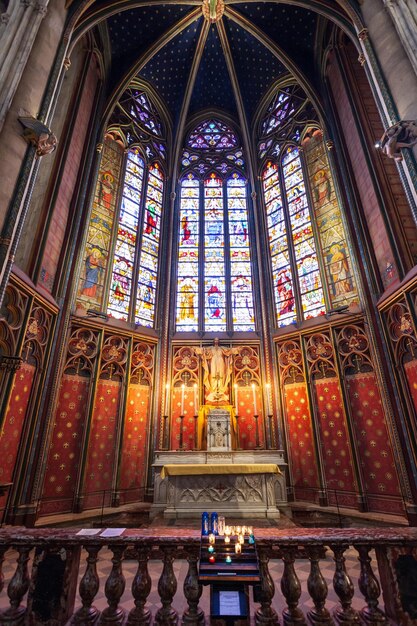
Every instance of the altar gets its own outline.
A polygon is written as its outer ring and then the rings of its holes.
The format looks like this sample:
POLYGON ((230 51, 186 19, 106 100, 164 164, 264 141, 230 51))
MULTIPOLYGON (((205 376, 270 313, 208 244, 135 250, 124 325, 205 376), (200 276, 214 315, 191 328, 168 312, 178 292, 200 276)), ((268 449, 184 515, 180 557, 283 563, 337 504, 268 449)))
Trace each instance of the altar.
POLYGON ((187 518, 200 517, 203 511, 216 511, 222 515, 236 519, 270 518, 275 519, 280 517, 279 507, 286 508, 287 504, 285 473, 286 464, 281 450, 230 451, 221 452, 209 451, 162 451, 156 452, 153 468, 155 473, 154 488, 154 502, 151 508, 151 518, 162 513, 165 519, 187 518))

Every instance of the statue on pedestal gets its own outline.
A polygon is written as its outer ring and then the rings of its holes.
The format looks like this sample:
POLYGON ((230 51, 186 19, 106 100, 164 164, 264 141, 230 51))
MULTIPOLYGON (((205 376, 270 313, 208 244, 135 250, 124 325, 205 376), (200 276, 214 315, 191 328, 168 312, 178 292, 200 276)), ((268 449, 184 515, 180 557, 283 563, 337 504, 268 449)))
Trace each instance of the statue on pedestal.
POLYGON ((218 338, 215 338, 213 347, 203 348, 195 348, 195 353, 202 358, 202 363, 204 371, 204 377, 203 382, 207 393, 206 398, 206 403, 213 403, 218 404, 225 403, 230 404, 230 399, 228 390, 232 369, 232 359, 233 355, 239 354, 242 348, 241 347, 233 348, 224 348, 220 347, 218 338))

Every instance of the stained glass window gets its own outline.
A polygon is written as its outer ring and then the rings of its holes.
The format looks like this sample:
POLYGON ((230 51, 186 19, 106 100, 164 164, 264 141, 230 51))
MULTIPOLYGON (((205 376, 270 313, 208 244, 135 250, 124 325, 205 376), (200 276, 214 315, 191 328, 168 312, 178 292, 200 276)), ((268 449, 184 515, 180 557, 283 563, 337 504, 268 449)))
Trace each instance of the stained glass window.
POLYGON ((152 326, 154 318, 159 251, 160 231, 163 194, 163 176, 157 164, 149 168, 148 184, 145 202, 140 258, 135 318, 136 323, 146 326, 152 326))
POLYGON ((218 120, 209 120, 199 125, 189 136, 182 158, 183 170, 189 174, 183 175, 180 190, 177 309, 176 322, 177 331, 191 331, 222 332, 230 330, 239 331, 250 331, 255 329, 247 204, 247 184, 244 174, 243 153, 236 135, 227 125, 218 120))
POLYGON ((123 156, 123 147, 109 136, 104 143, 101 161, 93 199, 92 213, 88 229, 86 245, 83 255, 83 262, 78 293, 77 306, 84 310, 93 309, 102 311, 104 307, 105 293, 105 279, 109 263, 113 227, 114 227, 117 199, 117 191, 120 181, 123 156))
POLYGON ((179 240, 178 269, 177 316, 177 330, 188 331, 198 331, 199 279, 199 216, 200 182, 190 174, 182 183, 180 193, 180 217, 179 240))
POLYGON ((154 325, 164 187, 164 177, 160 164, 166 160, 166 146, 165 127, 151 97, 144 88, 139 79, 135 78, 121 96, 110 117, 104 142, 83 261, 77 300, 77 307, 86 310, 90 309, 124 321, 150 327, 154 325))
POLYGON ((273 99, 260 126, 261 134, 258 149, 259 159, 270 159, 264 164, 262 178, 266 213, 277 324, 282 326, 321 315, 332 307, 359 302, 357 296, 340 209, 336 196, 322 132, 312 121, 317 116, 307 97, 299 86, 293 85, 279 90, 273 99))
POLYGON ((277 321, 279 325, 286 325, 295 322, 297 318, 306 319, 325 313, 325 304, 315 240, 301 162, 298 147, 292 146, 286 149, 281 162, 281 168, 269 161, 263 175, 263 182, 270 247, 277 321))
POLYGON ((163 176, 158 164, 151 165, 145 178, 145 162, 136 149, 127 154, 123 188, 121 198, 117 237, 114 250, 112 271, 107 308, 107 315, 127 321, 133 321, 144 326, 153 326, 155 310, 156 290, 158 267, 159 247, 163 192, 163 176))
POLYGON ((144 163, 140 156, 132 152, 127 157, 126 170, 122 195, 117 238, 114 255, 112 277, 109 295, 108 308, 108 313, 113 317, 126 320, 128 319, 131 296, 133 271, 135 260, 138 220, 141 202, 141 195, 143 183, 144 163))

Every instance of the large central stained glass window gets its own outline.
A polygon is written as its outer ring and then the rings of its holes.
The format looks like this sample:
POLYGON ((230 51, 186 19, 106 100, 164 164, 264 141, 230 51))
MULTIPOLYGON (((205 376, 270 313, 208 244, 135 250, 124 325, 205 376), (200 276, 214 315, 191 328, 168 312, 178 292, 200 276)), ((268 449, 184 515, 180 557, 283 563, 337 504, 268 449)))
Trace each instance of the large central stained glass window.
POLYGON ((247 183, 244 173, 242 154, 237 137, 227 125, 217 120, 209 120, 199 125, 189 136, 182 158, 183 172, 180 184, 179 209, 178 277, 176 327, 177 331, 223 332, 228 331, 251 331, 255 329, 249 237, 247 199, 247 183))

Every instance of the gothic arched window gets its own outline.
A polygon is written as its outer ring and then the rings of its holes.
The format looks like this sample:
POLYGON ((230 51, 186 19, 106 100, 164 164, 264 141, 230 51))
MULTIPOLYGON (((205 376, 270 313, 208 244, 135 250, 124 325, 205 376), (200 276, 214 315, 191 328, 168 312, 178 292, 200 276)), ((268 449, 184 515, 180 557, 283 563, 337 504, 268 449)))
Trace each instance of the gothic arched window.
POLYGON ((210 119, 200 124, 189 134, 182 157, 183 170, 180 181, 179 204, 179 237, 176 330, 213 332, 232 331, 251 331, 255 330, 248 223, 247 189, 242 152, 237 136, 226 124, 216 119, 210 119))
POLYGON ((278 325, 282 326, 318 316, 333 308, 358 303, 358 299, 341 211, 335 191, 323 134, 316 121, 316 113, 299 85, 291 85, 277 91, 260 125, 261 138, 258 144, 258 154, 263 163, 262 178, 270 252, 276 319, 278 325))
POLYGON ((159 256, 160 229, 163 204, 164 176, 160 163, 165 159, 165 152, 162 123, 146 93, 132 86, 121 97, 111 118, 103 147, 102 156, 93 202, 92 213, 88 230, 83 269, 81 273, 77 305, 84 309, 102 312, 112 317, 150 327, 154 325, 159 256))

